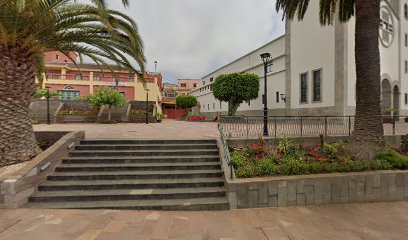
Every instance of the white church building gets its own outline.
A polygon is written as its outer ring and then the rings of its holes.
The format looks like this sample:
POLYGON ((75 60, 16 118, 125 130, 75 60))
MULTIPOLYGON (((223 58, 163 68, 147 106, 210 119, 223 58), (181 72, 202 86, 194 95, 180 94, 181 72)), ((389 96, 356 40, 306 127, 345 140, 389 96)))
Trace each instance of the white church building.
MULTIPOLYGON (((322 27, 319 22, 318 15, 318 1, 311 1, 309 8, 303 21, 286 21, 286 34, 278 38, 207 75, 202 78, 202 87, 192 91, 190 94, 197 97, 200 104, 200 110, 203 115, 211 118, 219 112, 226 114, 228 107, 227 103, 216 100, 212 93, 212 83, 220 74, 239 72, 254 73, 260 76, 260 90, 259 97, 249 103, 243 103, 239 108, 237 114, 242 115, 261 116, 263 111, 262 96, 264 92, 264 66, 259 54, 270 53, 273 60, 272 64, 268 67, 267 77, 269 114, 282 116, 287 115, 307 116, 314 115, 339 116, 354 115, 355 109, 355 99, 356 75, 354 55, 354 34, 355 18, 346 23, 341 23, 337 21, 331 26, 322 27)), ((390 109, 398 109, 400 115, 408 114, 408 0, 382 0, 381 5, 380 45, 381 65, 382 107, 385 114, 390 109)))

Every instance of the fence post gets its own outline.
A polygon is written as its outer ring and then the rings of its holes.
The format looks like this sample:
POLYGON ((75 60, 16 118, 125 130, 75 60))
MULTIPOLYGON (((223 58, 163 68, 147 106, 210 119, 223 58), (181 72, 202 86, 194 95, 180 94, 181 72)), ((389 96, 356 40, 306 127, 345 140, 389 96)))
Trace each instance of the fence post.
POLYGON ((247 135, 246 133, 247 137, 248 139, 249 137, 249 126, 248 122, 249 120, 247 116, 246 119, 246 129, 247 135))
POLYGON ((303 137, 303 117, 301 117, 300 119, 301 127, 300 125, 301 131, 301 137, 303 137))
POLYGON ((276 139, 277 137, 277 118, 275 115, 274 120, 274 133, 276 139))
POLYGON ((328 123, 328 118, 329 117, 325 116, 325 136, 329 135, 328 134, 328 125, 327 127, 328 123))
POLYGON ((392 119, 393 119, 392 122, 393 126, 392 124, 392 134, 395 135, 396 127, 395 120, 395 116, 393 116, 392 119))
POLYGON ((348 119, 348 126, 349 136, 351 136, 351 116, 349 116, 348 119))

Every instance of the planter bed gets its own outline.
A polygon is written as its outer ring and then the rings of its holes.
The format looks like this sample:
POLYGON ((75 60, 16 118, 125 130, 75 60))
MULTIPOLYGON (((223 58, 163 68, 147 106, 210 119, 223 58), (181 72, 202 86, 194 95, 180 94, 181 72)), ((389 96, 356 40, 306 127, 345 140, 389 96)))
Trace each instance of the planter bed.
POLYGON ((285 138, 275 145, 267 146, 261 138, 258 144, 253 144, 237 147, 231 147, 231 157, 237 179, 232 181, 227 179, 231 205, 236 208, 261 207, 298 206, 338 203, 346 203, 380 201, 395 201, 408 199, 408 156, 391 149, 380 155, 374 160, 361 160, 361 156, 348 151, 344 142, 328 144, 321 139, 321 144, 310 146, 303 144, 296 144, 292 140, 285 138))
POLYGON ((60 123, 93 123, 97 122, 97 115, 94 114, 90 115, 67 115, 61 114, 57 116, 57 122, 60 123))

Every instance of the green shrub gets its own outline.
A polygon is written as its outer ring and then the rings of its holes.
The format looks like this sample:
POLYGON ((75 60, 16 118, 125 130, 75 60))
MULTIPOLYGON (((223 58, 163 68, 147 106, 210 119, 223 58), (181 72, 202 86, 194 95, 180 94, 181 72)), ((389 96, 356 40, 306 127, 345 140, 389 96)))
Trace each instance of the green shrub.
POLYGON ((394 150, 388 150, 388 151, 384 153, 377 156, 376 159, 385 161, 391 164, 392 168, 400 169, 404 169, 408 168, 408 156, 404 156, 400 154, 394 150))

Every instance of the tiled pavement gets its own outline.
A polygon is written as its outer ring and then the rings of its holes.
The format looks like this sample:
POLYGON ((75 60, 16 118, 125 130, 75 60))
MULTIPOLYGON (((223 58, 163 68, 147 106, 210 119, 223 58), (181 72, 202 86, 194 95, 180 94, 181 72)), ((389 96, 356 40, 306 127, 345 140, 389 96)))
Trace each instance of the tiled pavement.
POLYGON ((221 212, 162 212, 140 211, 78 210, 35 210, 31 209, 5 210, 0 210, 0 239, 30 240, 34 239, 43 240, 120 240, 124 239, 141 240, 181 239, 220 240, 256 239, 265 240, 297 240, 302 239, 321 240, 358 240, 362 239, 369 240, 373 239, 399 240, 408 239, 408 202, 397 202, 395 203, 383 203, 340 205, 334 205, 309 208, 252 209, 221 212))
POLYGON ((191 122, 183 121, 165 120, 159 124, 135 124, 131 123, 121 124, 56 124, 48 125, 42 124, 38 125, 34 125, 34 130, 39 131, 85 131, 86 135, 86 138, 91 139, 99 138, 106 139, 158 139, 156 138, 165 139, 187 139, 198 138, 205 139, 216 138, 219 134, 217 127, 217 123, 213 122, 191 122))

